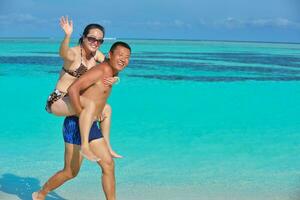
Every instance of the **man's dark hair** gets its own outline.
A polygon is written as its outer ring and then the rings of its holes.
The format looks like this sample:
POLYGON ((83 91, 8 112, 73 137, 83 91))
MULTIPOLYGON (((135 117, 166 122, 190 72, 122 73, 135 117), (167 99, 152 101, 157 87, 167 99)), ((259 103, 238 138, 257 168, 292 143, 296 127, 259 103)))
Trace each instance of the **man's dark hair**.
POLYGON ((111 45, 110 52, 112 52, 119 46, 125 47, 126 48, 130 50, 130 54, 131 52, 131 48, 127 43, 120 41, 115 42, 112 46, 111 45))

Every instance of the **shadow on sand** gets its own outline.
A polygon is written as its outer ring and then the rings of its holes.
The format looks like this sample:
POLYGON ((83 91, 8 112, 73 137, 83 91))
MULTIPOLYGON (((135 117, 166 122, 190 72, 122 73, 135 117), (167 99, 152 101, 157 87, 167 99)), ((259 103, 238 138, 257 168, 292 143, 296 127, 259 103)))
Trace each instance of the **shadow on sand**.
MULTIPOLYGON (((33 192, 38 190, 41 188, 39 180, 35 178, 29 177, 23 177, 17 176, 13 174, 7 173, 1 175, 0 178, 0 191, 8 194, 15 195, 22 200, 31 200, 32 198, 31 196, 33 192)), ((46 199, 49 200, 65 200, 65 199, 54 192, 50 192, 46 199)))

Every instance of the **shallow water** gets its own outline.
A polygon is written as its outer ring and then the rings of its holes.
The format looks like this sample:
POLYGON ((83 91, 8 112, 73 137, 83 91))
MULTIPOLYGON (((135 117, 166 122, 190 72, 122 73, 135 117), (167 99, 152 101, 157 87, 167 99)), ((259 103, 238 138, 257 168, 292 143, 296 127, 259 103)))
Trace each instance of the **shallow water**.
MULTIPOLYGON (((189 199, 278 199, 282 200, 299 198, 300 178, 300 161, 296 158, 300 153, 300 124, 298 119, 300 96, 300 44, 248 43, 199 41, 152 40, 126 40, 132 47, 133 51, 130 66, 120 75, 121 83, 115 86, 109 101, 113 108, 113 121, 111 133, 111 141, 114 149, 125 157, 116 161, 116 172, 118 196, 121 199, 189 199)), ((1 125, 0 156, 0 199, 29 199, 32 191, 36 190, 52 175, 63 167, 63 157, 64 145, 61 132, 62 118, 50 115, 43 110, 47 96, 53 89, 62 63, 57 53, 59 45, 59 40, 33 39, 24 40, 12 39, 2 39, 0 53, 1 125)), ((85 161, 78 177, 59 188, 49 199, 103 199, 99 167, 91 162, 85 161)), ((112 42, 106 42, 102 49, 107 52, 112 42)))

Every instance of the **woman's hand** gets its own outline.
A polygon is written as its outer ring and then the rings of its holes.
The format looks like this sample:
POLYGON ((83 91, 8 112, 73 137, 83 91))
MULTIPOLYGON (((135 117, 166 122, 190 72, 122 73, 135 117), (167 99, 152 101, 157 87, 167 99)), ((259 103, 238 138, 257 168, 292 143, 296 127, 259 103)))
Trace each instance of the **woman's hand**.
POLYGON ((70 36, 72 34, 73 30, 73 23, 71 19, 69 22, 68 17, 69 16, 64 17, 63 15, 60 19, 60 25, 61 27, 64 31, 66 35, 70 36))
POLYGON ((118 78, 120 77, 104 77, 103 82, 105 86, 109 87, 116 83, 118 83, 120 79, 118 78))

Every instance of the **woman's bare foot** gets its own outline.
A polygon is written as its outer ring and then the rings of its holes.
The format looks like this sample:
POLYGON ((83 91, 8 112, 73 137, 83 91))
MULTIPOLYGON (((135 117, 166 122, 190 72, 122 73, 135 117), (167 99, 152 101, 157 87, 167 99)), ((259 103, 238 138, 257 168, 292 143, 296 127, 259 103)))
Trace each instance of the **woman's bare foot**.
POLYGON ((45 200, 45 196, 38 192, 33 192, 32 195, 32 199, 35 200, 45 200))
POLYGON ((112 157, 115 158, 122 158, 124 157, 118 154, 114 151, 111 149, 110 152, 112 157))

